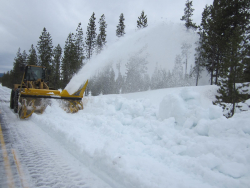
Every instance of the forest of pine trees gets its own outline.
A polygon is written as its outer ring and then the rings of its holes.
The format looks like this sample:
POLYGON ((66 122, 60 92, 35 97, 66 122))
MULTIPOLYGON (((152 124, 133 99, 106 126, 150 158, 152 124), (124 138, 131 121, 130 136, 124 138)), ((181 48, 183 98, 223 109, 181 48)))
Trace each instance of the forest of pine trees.
MULTIPOLYGON (((210 85, 215 84, 219 86, 218 94, 215 104, 219 104, 228 110, 227 118, 233 116, 238 102, 246 100, 250 96, 242 95, 238 90, 242 88, 236 83, 250 82, 250 0, 214 0, 212 5, 206 5, 202 13, 201 25, 197 26, 192 19, 194 9, 192 1, 186 0, 184 14, 180 19, 184 24, 188 32, 196 32, 200 39, 194 44, 183 42, 181 49, 181 53, 176 56, 173 70, 166 70, 156 64, 155 69, 150 77, 146 68, 148 63, 147 57, 141 57, 138 52, 131 56, 125 66, 126 70, 125 75, 121 75, 121 66, 119 62, 116 62, 116 69, 112 66, 108 66, 89 79, 88 94, 92 95, 125 93, 172 87, 198 85, 202 71, 206 70, 210 76, 210 85), (192 46, 196 46, 195 62, 189 62, 190 50, 192 46), (226 103, 232 104, 229 106, 224 104, 226 103), (188 73, 188 67, 191 67, 188 73)), ((52 37, 45 27, 43 29, 36 46, 32 44, 28 54, 19 48, 15 57, 12 70, 5 73, 2 78, 2 85, 12 88, 14 83, 19 83, 23 74, 19 68, 28 65, 33 65, 46 66, 50 73, 47 78, 51 87, 56 88, 64 88, 78 70, 88 62, 94 54, 99 55, 107 44, 106 37, 106 32, 107 26, 104 13, 98 20, 99 26, 97 30, 95 13, 93 12, 89 20, 85 36, 80 22, 78 25, 75 33, 69 33, 63 48, 58 44, 54 47, 52 41, 52 37)), ((118 38, 125 35, 125 17, 121 12, 116 29, 116 35, 118 38)), ((142 29, 148 27, 147 16, 143 10, 137 20, 137 29, 142 29)))

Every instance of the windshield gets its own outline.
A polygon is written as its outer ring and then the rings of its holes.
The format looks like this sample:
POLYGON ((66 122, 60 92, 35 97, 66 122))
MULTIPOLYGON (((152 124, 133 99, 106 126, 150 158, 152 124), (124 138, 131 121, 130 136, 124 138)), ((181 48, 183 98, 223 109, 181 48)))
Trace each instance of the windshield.
POLYGON ((26 66, 25 76, 25 80, 32 81, 37 81, 35 80, 40 79, 44 80, 45 78, 45 68, 39 67, 28 66, 27 68, 26 66))

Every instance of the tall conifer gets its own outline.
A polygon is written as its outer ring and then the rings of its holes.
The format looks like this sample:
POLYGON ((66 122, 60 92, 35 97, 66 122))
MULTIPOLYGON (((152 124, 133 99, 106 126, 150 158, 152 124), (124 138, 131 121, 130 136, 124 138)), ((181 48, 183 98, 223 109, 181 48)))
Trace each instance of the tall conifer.
POLYGON ((137 28, 139 29, 144 28, 148 26, 147 21, 147 15, 144 14, 144 12, 143 10, 141 14, 139 18, 138 16, 137 24, 137 28))
POLYGON ((119 18, 119 22, 117 26, 116 32, 116 36, 119 37, 121 37, 125 35, 125 26, 124 21, 125 19, 123 14, 122 12, 119 18))
POLYGON ((27 64, 30 65, 37 65, 38 59, 37 58, 37 54, 35 49, 32 43, 30 50, 29 49, 29 54, 27 58, 27 64))
POLYGON ((64 88, 68 83, 72 77, 75 72, 76 74, 76 69, 75 64, 76 66, 75 62, 77 61, 76 49, 75 45, 74 34, 72 33, 70 33, 67 38, 66 43, 65 41, 64 53, 62 61, 62 67, 61 65, 62 73, 62 87, 64 88))
POLYGON ((105 15, 103 14, 99 20, 99 33, 97 37, 97 53, 100 53, 103 49, 106 44, 107 40, 106 42, 106 31, 107 25, 105 19, 105 15))
POLYGON ((75 66, 77 71, 82 67, 84 58, 85 58, 84 55, 84 49, 83 32, 81 27, 81 23, 79 23, 77 28, 76 31, 75 38, 75 42, 76 58, 76 66, 75 66))
POLYGON ((192 2, 193 1, 187 0, 185 5, 186 5, 185 9, 184 10, 184 14, 180 20, 185 21, 185 25, 187 29, 194 28, 192 29, 197 29, 197 27, 195 23, 193 23, 193 20, 191 18, 193 15, 194 8, 193 10, 192 5, 193 7, 192 2))
POLYGON ((60 82, 60 67, 61 63, 62 49, 60 45, 58 44, 53 50, 53 64, 52 62, 53 68, 53 74, 52 74, 53 76, 51 80, 52 84, 52 86, 56 89, 60 88, 61 87, 60 82))
POLYGON ((52 55, 53 49, 52 40, 51 36, 49 32, 48 33, 45 27, 44 27, 41 35, 37 44, 38 56, 39 62, 38 60, 38 65, 43 66, 44 66, 49 70, 50 70, 52 61, 52 55))
POLYGON ((87 28, 86 36, 85 40, 86 48, 86 53, 87 59, 90 59, 93 54, 94 49, 95 51, 96 43, 96 36, 97 38, 96 29, 95 19, 95 15, 94 11, 91 17, 90 16, 89 22, 87 28))

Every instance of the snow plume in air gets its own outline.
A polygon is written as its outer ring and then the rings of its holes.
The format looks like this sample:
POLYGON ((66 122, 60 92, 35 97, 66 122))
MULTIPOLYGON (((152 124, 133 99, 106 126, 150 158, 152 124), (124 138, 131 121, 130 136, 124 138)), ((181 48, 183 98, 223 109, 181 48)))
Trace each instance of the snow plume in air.
MULTIPOLYGON (((188 31, 183 25, 170 23, 161 22, 163 23, 158 23, 143 29, 134 31, 134 33, 125 35, 124 37, 119 38, 119 40, 113 44, 109 44, 107 48, 101 52, 101 54, 92 57, 90 61, 74 76, 66 87, 70 94, 71 93, 75 92, 86 80, 93 76, 99 71, 103 70, 104 67, 111 64, 115 65, 120 63, 121 67, 121 73, 125 74, 126 70, 125 65, 129 60, 133 56, 137 56, 141 57, 146 58, 148 71, 149 74, 152 74, 156 65, 167 70, 172 70, 174 66, 176 55, 182 55, 182 50, 181 48, 184 43, 188 43, 192 46, 189 50, 188 68, 194 61, 195 43, 197 40, 197 34, 193 31, 188 31)), ((184 61, 184 55, 183 57, 183 63, 184 61)))

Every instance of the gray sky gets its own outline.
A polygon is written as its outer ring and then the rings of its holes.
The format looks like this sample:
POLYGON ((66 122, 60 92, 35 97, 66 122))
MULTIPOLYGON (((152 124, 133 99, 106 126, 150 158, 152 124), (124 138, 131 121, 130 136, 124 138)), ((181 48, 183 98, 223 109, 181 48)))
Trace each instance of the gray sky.
MULTIPOLYGON (((24 49, 28 55, 32 43, 35 47, 43 30, 44 26, 52 36, 53 46, 60 44, 63 49, 67 37, 70 32, 74 32, 81 21, 85 39, 86 33, 86 29, 91 15, 95 11, 97 31, 99 26, 98 21, 102 14, 104 13, 107 25, 107 42, 112 44, 116 39, 116 27, 118 23, 120 14, 123 13, 125 18, 125 31, 127 36, 128 34, 136 29, 136 22, 143 9, 147 16, 149 25, 157 21, 162 20, 177 23, 185 23, 179 20, 184 13, 184 11, 186 0, 0 0, 0 73, 12 70, 14 59, 20 46, 22 53, 24 49)), ((193 20, 196 24, 200 24, 201 14, 206 4, 212 4, 213 0, 193 0, 193 5, 194 11, 193 20)))

